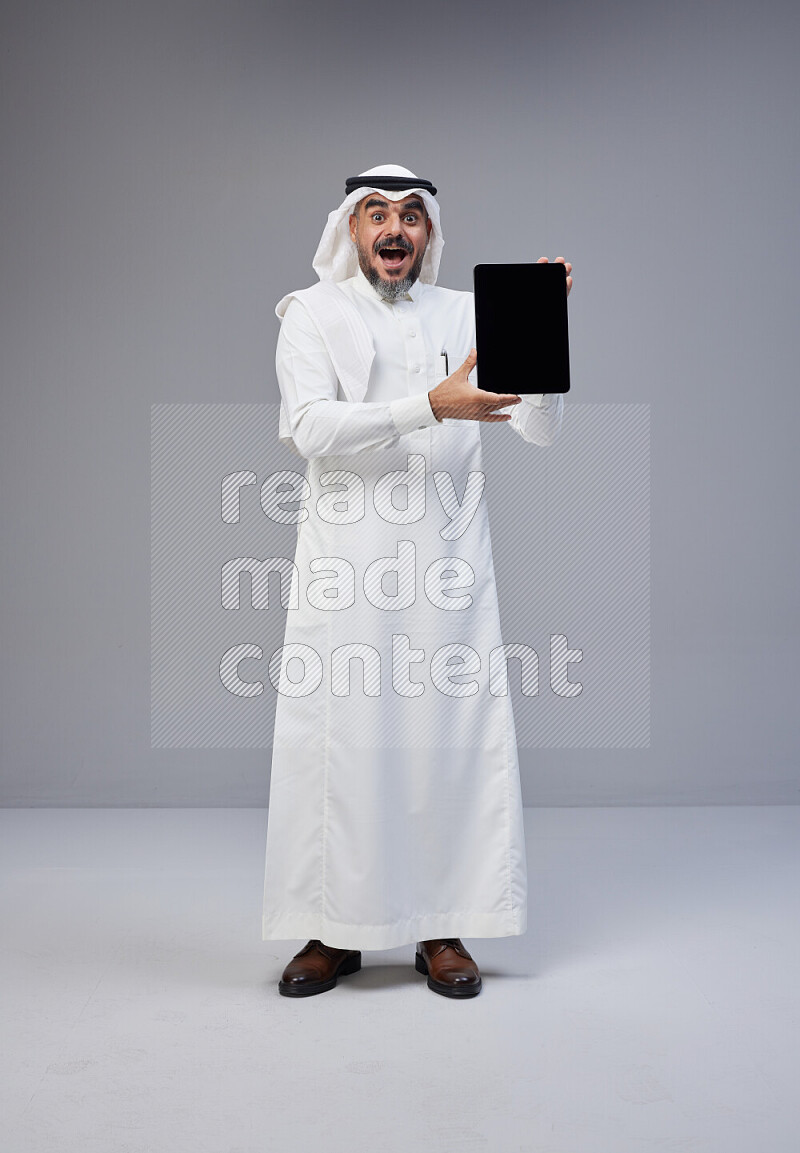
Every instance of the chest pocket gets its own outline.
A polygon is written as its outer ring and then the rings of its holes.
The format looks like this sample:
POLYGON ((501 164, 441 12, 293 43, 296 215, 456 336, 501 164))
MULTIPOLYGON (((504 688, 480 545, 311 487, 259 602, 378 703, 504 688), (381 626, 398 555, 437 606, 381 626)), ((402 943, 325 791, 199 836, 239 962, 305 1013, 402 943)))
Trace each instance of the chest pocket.
MULTIPOLYGON (((428 379, 428 389, 431 390, 447 378, 457 365, 454 367, 450 361, 450 374, 447 370, 450 359, 449 354, 447 360, 443 354, 432 354, 427 357, 428 379)), ((451 425, 458 422, 453 418, 442 418, 441 424, 446 425, 451 425)))

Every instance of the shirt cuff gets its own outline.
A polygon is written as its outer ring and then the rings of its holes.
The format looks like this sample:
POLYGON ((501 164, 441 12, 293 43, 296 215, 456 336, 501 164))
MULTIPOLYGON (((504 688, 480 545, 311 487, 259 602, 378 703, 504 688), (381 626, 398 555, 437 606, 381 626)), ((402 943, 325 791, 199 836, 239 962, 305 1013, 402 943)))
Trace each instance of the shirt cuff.
POLYGON ((390 401, 390 413, 399 434, 403 434, 440 423, 435 416, 429 402, 428 392, 418 394, 390 401))

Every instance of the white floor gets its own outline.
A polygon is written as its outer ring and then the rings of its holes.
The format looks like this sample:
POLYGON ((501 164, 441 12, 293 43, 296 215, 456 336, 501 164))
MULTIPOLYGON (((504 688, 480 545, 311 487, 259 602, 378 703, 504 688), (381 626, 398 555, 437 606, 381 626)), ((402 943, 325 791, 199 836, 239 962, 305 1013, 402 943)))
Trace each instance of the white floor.
POLYGON ((676 1153, 795 1153, 800 1147, 800 807, 526 809, 529 868, 529 930, 523 938, 464 939, 484 974, 481 996, 462 1003, 433 994, 413 967, 413 946, 363 954, 364 968, 325 994, 301 1000, 279 997, 275 985, 286 962, 304 942, 262 942, 259 924, 266 822, 265 810, 7 810, 0 812, 3 1028, 0 1109, 7 1153, 292 1153, 311 1149, 391 1152, 422 1147, 430 1153, 676 1153))

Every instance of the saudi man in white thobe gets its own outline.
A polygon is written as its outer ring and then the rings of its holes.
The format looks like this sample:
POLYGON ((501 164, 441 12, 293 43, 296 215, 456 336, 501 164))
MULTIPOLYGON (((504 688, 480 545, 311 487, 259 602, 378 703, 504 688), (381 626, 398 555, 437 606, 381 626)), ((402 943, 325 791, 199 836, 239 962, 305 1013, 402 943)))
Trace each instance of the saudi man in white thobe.
POLYGON ((547 383, 521 379, 508 383, 522 392, 489 393, 468 378, 477 364, 473 295, 435 286, 443 242, 435 187, 403 167, 384 165, 347 180, 345 200, 329 217, 313 263, 320 282, 282 298, 275 311, 282 320, 276 361, 281 397, 279 437, 304 463, 281 474, 280 509, 298 528, 284 643, 269 663, 277 695, 265 867, 263 939, 310 939, 285 968, 278 990, 289 997, 320 993, 361 967, 361 948, 380 950, 416 942, 415 964, 433 991, 456 998, 480 992, 481 973, 460 937, 497 937, 525 933, 527 881, 521 791, 507 667, 500 631, 478 424, 502 421, 531 445, 550 446, 561 427, 563 396, 525 391, 547 383))

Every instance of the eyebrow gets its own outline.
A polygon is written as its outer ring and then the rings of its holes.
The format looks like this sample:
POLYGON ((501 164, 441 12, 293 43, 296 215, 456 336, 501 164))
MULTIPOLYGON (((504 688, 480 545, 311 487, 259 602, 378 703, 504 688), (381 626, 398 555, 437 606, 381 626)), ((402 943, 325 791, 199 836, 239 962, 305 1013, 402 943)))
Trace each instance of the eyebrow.
MULTIPOLYGON (((373 197, 368 200, 364 206, 365 212, 374 207, 383 208, 388 208, 387 201, 373 197)), ((403 207, 404 212, 415 210, 422 211, 424 207, 421 201, 417 199, 411 201, 403 207)))

